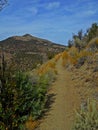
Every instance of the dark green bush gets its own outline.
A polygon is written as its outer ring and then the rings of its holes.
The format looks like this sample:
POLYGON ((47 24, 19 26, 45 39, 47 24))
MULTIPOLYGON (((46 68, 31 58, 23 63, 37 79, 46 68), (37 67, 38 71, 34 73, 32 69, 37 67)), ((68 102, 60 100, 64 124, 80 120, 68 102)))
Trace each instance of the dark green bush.
POLYGON ((18 74, 13 75, 5 76, 4 80, 1 80, 0 93, 0 129, 3 130, 7 129, 10 130, 19 130, 23 129, 24 124, 27 119, 28 121, 29 116, 33 115, 32 116, 33 119, 36 119, 40 117, 43 111, 45 104, 47 97, 46 99, 47 85, 47 81, 42 80, 42 78, 38 78, 40 79, 35 83, 33 84, 29 77, 29 76, 20 72, 16 73, 18 74))

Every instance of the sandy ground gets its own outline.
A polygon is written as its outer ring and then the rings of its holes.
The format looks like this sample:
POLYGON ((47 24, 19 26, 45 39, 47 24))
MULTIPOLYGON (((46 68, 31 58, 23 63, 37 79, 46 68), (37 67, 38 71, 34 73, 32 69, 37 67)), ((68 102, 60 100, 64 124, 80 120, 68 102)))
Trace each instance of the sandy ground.
POLYGON ((42 120, 38 129, 37 127, 37 130, 71 130, 71 129, 73 122, 75 113, 74 110, 77 109, 80 103, 79 95, 78 94, 76 90, 75 90, 76 88, 74 86, 74 82, 71 78, 71 76, 69 72, 63 67, 62 68, 61 61, 62 63, 61 58, 57 64, 57 66, 58 74, 57 79, 53 84, 49 93, 50 95, 54 95, 53 102, 50 107, 49 110, 45 116, 42 120))
POLYGON ((88 69, 88 64, 86 64, 79 69, 72 69, 72 71, 70 70, 65 69, 62 65, 62 59, 61 59, 57 62, 56 66, 58 71, 57 79, 56 80, 51 87, 51 89, 48 94, 50 95, 48 107, 48 109, 41 121, 40 125, 39 126, 36 130, 71 130, 75 117, 75 110, 79 108, 80 110, 80 106, 86 105, 85 104, 88 99, 93 99, 98 101, 98 82, 97 71, 95 74, 92 70, 92 66, 91 64, 91 69, 88 69))

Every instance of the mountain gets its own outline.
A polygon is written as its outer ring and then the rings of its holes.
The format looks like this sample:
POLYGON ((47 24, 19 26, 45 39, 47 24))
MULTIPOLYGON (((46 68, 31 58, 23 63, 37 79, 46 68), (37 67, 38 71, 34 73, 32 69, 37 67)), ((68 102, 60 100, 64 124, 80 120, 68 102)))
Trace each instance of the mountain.
POLYGON ((49 59, 50 59, 56 54, 61 52, 65 50, 66 46, 54 43, 45 39, 38 38, 33 36, 29 34, 26 34, 22 36, 13 36, 6 39, 2 41, 0 41, 0 48, 4 48, 3 49, 5 56, 6 61, 9 62, 9 61, 13 63, 14 68, 17 68, 18 66, 18 70, 20 68, 22 70, 30 70, 34 68, 39 64, 41 64, 45 62, 49 59))

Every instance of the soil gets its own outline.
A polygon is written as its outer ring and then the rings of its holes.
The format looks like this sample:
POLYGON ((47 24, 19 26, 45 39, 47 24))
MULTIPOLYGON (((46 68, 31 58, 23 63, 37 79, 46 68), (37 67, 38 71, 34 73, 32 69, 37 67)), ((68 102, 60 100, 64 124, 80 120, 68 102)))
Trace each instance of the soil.
POLYGON ((74 120, 75 110, 76 109, 79 107, 80 102, 79 95, 76 90, 76 87, 74 87, 74 82, 71 77, 70 73, 62 66, 62 60, 60 59, 57 64, 57 68, 58 72, 57 78, 55 82, 53 84, 50 91, 49 90, 49 95, 54 95, 53 100, 53 104, 52 102, 51 106, 48 111, 44 118, 43 120, 42 118, 39 128, 36 129, 39 130, 71 130, 72 125, 74 120))
POLYGON ((53 84, 52 83, 51 89, 48 93, 50 96, 47 106, 47 111, 44 116, 41 120, 39 127, 35 130, 71 130, 72 127, 75 119, 75 110, 80 109, 80 107, 85 105, 88 98, 90 99, 94 99, 98 101, 98 71, 96 72, 93 71, 94 67, 95 69, 96 64, 94 65, 95 61, 93 64, 87 64, 87 63, 84 65, 80 67, 82 68, 77 69, 73 67, 66 68, 62 66, 62 59, 60 59, 57 63, 56 65, 58 72, 57 78, 53 84))

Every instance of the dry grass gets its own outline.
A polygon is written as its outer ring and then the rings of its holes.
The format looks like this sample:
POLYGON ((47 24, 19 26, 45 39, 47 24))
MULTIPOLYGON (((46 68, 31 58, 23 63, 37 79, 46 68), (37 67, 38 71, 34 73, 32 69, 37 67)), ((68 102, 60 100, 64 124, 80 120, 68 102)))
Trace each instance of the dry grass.
POLYGON ((62 54, 62 66, 64 66, 64 68, 67 64, 71 64, 75 65, 77 62, 78 55, 76 51, 75 53, 75 49, 73 53, 72 51, 73 54, 70 53, 70 49, 69 52, 64 51, 62 54))
POLYGON ((68 51, 64 51, 62 54, 62 59, 68 59, 69 56, 67 52, 68 51))
POLYGON ((59 57, 62 57, 62 66, 64 66, 64 68, 67 64, 70 65, 68 64, 76 65, 79 59, 83 57, 85 57, 92 56, 92 52, 86 50, 86 49, 79 52, 77 48, 73 46, 73 47, 70 48, 69 51, 66 51, 62 52, 61 56, 59 57))
POLYGON ((33 121, 31 117, 29 119, 25 124, 26 129, 29 130, 33 130, 38 126, 40 122, 37 120, 33 121))
POLYGON ((64 53, 63 51, 61 57, 62 55, 62 66, 65 67, 68 62, 69 56, 67 52, 68 51, 64 51, 64 53))
POLYGON ((77 57, 79 53, 78 49, 75 47, 73 46, 69 49, 68 54, 72 57, 77 57))
POLYGON ((55 62, 57 62, 61 57, 62 53, 57 54, 54 58, 55 62))
POLYGON ((50 71, 55 72, 53 73, 57 74, 57 71, 55 65, 56 67, 56 63, 52 60, 49 61, 41 66, 37 71, 38 74, 41 75, 42 75, 49 72, 50 71))
POLYGON ((93 38, 89 43, 88 46, 92 45, 93 44, 98 44, 98 37, 93 38))
POLYGON ((91 56, 92 54, 93 53, 85 50, 84 50, 80 52, 78 56, 78 58, 86 56, 91 56))
POLYGON ((95 38, 94 38, 89 42, 87 48, 86 46, 87 49, 95 51, 98 50, 98 37, 97 37, 95 38))

